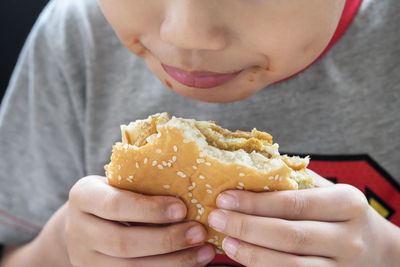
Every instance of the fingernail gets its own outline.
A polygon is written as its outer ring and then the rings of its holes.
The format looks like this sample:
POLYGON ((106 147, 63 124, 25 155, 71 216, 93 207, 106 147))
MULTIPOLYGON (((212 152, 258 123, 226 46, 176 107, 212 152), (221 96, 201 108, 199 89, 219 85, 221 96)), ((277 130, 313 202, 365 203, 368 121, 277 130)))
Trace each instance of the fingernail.
POLYGON ((238 249, 239 243, 237 240, 229 237, 227 237, 223 239, 222 246, 224 250, 228 255, 233 257, 235 256, 238 249))
POLYGON ((176 203, 171 205, 168 208, 167 215, 168 213, 168 218, 172 220, 179 219, 183 218, 185 216, 185 212, 182 206, 182 205, 176 203))
POLYGON ((208 246, 203 246, 197 253, 197 262, 200 263, 204 263, 208 262, 212 260, 214 256, 214 251, 212 247, 208 246))
POLYGON ((200 243, 204 241, 205 239, 205 234, 203 230, 202 230, 200 226, 196 226, 192 227, 187 231, 185 235, 187 242, 187 243, 191 245, 200 243))
POLYGON ((211 212, 208 218, 209 224, 216 230, 221 232, 222 231, 225 229, 227 218, 225 213, 219 210, 218 210, 211 212))
POLYGON ((234 195, 227 193, 223 193, 219 195, 217 199, 217 206, 221 208, 228 209, 234 209, 238 208, 238 202, 236 196, 232 196, 234 195))

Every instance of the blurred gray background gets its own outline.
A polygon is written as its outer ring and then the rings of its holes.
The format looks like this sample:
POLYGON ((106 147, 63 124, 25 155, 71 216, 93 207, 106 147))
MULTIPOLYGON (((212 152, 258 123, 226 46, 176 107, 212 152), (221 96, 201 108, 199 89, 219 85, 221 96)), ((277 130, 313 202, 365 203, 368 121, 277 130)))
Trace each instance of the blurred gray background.
POLYGON ((48 1, 49 0, 0 0, 0 35, 1 39, 0 44, 0 100, 1 100, 7 87, 11 74, 17 60, 20 51, 30 30, 41 11, 48 1))

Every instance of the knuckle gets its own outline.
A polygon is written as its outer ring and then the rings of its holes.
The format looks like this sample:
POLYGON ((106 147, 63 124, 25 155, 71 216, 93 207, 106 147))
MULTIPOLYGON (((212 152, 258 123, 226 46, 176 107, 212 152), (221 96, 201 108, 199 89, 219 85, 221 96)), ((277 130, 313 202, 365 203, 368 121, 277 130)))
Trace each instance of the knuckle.
POLYGON ((358 258, 358 256, 362 255, 365 249, 365 244, 361 238, 355 238, 349 242, 350 249, 349 250, 350 254, 358 258))
POLYGON ((310 205, 309 200, 296 192, 287 192, 286 198, 287 206, 286 204, 288 214, 286 214, 290 217, 297 217, 301 216, 304 212, 310 205))
POLYGON ((69 192, 69 198, 70 202, 74 203, 82 198, 82 194, 84 194, 86 190, 85 189, 86 186, 92 181, 93 177, 91 176, 87 176, 78 180, 72 187, 69 192))
POLYGON ((122 236, 118 236, 120 237, 115 240, 115 248, 114 248, 119 256, 124 257, 129 257, 130 255, 130 253, 129 253, 131 249, 134 249, 132 242, 130 242, 125 238, 122 236))
POLYGON ((175 238, 177 235, 179 231, 176 227, 172 226, 170 227, 168 227, 166 231, 163 235, 161 241, 161 245, 163 249, 169 252, 175 251, 177 248, 175 241, 178 238, 175 238))
POLYGON ((201 264, 197 263, 196 258, 196 253, 197 253, 195 249, 193 249, 189 251, 191 252, 181 254, 180 257, 177 258, 177 265, 175 266, 186 266, 188 267, 201 266, 201 264))
POLYGON ((305 245, 306 241, 307 234, 306 233, 303 229, 300 228, 295 226, 290 226, 289 230, 287 232, 287 243, 291 251, 297 251, 303 247, 305 245))
POLYGON ((261 266, 260 261, 258 255, 255 250, 254 248, 249 247, 247 251, 248 251, 248 255, 247 260, 248 264, 246 265, 251 266, 261 266))
POLYGON ((369 207, 368 201, 367 200, 364 194, 358 189, 350 185, 345 184, 341 184, 343 185, 340 185, 344 195, 347 199, 346 203, 347 203, 348 207, 352 212, 354 214, 358 214, 358 215, 366 213, 369 207))
POLYGON ((102 203, 102 208, 105 213, 110 214, 114 214, 116 210, 117 211, 118 211, 121 204, 121 199, 118 194, 113 191, 112 191, 105 193, 102 203))
POLYGON ((236 228, 235 228, 237 232, 236 231, 236 236, 240 239, 245 239, 245 237, 247 237, 250 231, 250 224, 248 220, 244 218, 242 218, 237 220, 237 224, 238 224, 236 228))
POLYGON ((263 266, 265 265, 265 261, 264 261, 259 257, 261 257, 255 246, 247 244, 240 242, 240 246, 236 253, 235 258, 240 262, 246 266, 263 266))

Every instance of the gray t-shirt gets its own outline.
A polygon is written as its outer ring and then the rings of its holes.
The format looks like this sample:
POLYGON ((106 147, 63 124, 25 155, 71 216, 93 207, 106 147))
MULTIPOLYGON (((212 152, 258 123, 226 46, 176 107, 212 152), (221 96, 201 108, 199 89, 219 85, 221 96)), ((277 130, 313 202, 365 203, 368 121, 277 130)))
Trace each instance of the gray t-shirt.
POLYGON ((44 10, 33 29, 23 49, 1 106, 0 121, 0 243, 10 244, 27 242, 33 238, 53 213, 67 200, 69 189, 80 178, 90 174, 104 175, 103 164, 108 163, 113 143, 120 139, 119 125, 159 112, 168 111, 171 115, 202 120, 214 120, 219 124, 230 129, 250 130, 254 127, 271 133, 283 151, 295 154, 367 154, 395 179, 400 182, 400 33, 400 0, 365 0, 348 31, 334 47, 320 60, 304 72, 291 79, 264 89, 248 99, 239 102, 223 104, 204 103, 178 95, 166 87, 155 77, 142 60, 128 51, 120 42, 100 11, 96 0, 53 0, 44 10))

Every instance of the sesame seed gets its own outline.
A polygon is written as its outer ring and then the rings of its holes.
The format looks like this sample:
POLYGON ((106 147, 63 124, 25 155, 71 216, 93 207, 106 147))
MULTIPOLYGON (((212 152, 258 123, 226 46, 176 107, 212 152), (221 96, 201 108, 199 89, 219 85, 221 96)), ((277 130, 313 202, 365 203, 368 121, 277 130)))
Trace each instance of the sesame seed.
POLYGON ((217 241, 219 238, 216 234, 214 237, 217 241))
POLYGON ((118 167, 119 171, 121 168, 121 166, 119 164, 118 167))
POLYGON ((171 186, 167 184, 162 186, 164 187, 162 188, 169 189, 171 188, 171 186))
POLYGON ((200 220, 201 216, 200 218, 200 215, 197 215, 196 218, 196 220, 200 220))
POLYGON ((198 200, 196 199, 192 199, 191 202, 192 203, 194 204, 198 203, 198 200))
POLYGON ((272 180, 275 178, 272 176, 271 176, 267 179, 272 180))
POLYGON ((204 153, 202 152, 200 152, 199 155, 200 157, 204 157, 204 153))
POLYGON ((279 179, 279 175, 278 173, 275 177, 275 181, 277 181, 279 179))
POLYGON ((243 187, 239 186, 236 186, 237 189, 242 190, 243 190, 243 187))
POLYGON ((206 162, 204 163, 208 166, 211 166, 211 163, 210 162, 206 162))
POLYGON ((157 165, 157 161, 156 160, 152 162, 152 166, 156 166, 157 165))
POLYGON ((170 167, 172 166, 171 162, 168 162, 167 166, 168 164, 168 167, 170 167))
POLYGON ((212 186, 208 184, 204 185, 208 188, 212 188, 212 186))
POLYGON ((139 164, 140 163, 136 162, 136 168, 139 168, 139 164))
POLYGON ((162 152, 162 150, 160 149, 156 149, 156 153, 161 154, 162 152))
POLYGON ((166 161, 162 161, 162 165, 165 166, 167 166, 167 162, 166 161))
POLYGON ((177 175, 183 178, 186 178, 187 177, 186 174, 182 173, 184 172, 179 171, 178 170, 177 175))
POLYGON ((177 157, 175 156, 172 157, 172 162, 175 162, 177 159, 177 157))
POLYGON ((207 193, 212 194, 214 192, 212 190, 208 189, 206 191, 207 193))
POLYGON ((111 176, 113 173, 112 171, 108 171, 111 176))
POLYGON ((194 182, 192 182, 193 189, 194 188, 196 187, 196 183, 194 182))
POLYGON ((194 187, 193 186, 189 186, 188 189, 189 191, 193 190, 194 187))
POLYGON ((188 194, 189 197, 192 197, 193 195, 190 191, 188 194))
POLYGON ((118 180, 119 182, 123 179, 122 178, 119 174, 118 176, 118 180))
POLYGON ((203 159, 196 159, 196 162, 199 164, 203 163, 206 161, 203 159))
POLYGON ((266 186, 264 186, 264 190, 267 190, 268 192, 269 188, 266 184, 266 186))
POLYGON ((200 175, 199 177, 200 179, 204 179, 206 178, 202 175, 200 175))
POLYGON ((244 177, 246 175, 243 173, 239 173, 239 176, 244 177))
POLYGON ((124 144, 123 148, 126 149, 128 149, 129 145, 128 147, 128 144, 124 144))
POLYGON ((201 204, 197 204, 196 207, 200 209, 201 209, 202 205, 201 204))
POLYGON ((282 181, 282 177, 280 175, 279 180, 280 181, 282 181))
POLYGON ((126 178, 127 181, 131 183, 134 181, 132 180, 131 176, 127 177, 129 178, 126 178))
POLYGON ((131 179, 135 178, 132 176, 127 177, 130 179, 131 179))
POLYGON ((201 216, 204 212, 204 209, 202 208, 201 207, 198 211, 198 212, 201 216))
POLYGON ((197 166, 193 165, 192 168, 196 170, 198 169, 197 166))
POLYGON ((175 144, 173 147, 174 152, 177 152, 178 150, 177 146, 175 144))
POLYGON ((192 142, 190 140, 186 139, 185 140, 184 138, 183 143, 187 143, 192 142))
POLYGON ((160 138, 162 134, 161 133, 160 131, 157 135, 158 138, 160 138))
POLYGON ((238 185, 242 187, 244 187, 244 183, 243 182, 239 182, 238 185))
POLYGON ((208 239, 207 242, 213 243, 214 241, 214 239, 208 239))
POLYGON ((147 164, 148 160, 148 158, 144 158, 144 164, 147 164))
POLYGON ((158 165, 157 167, 160 169, 163 169, 163 166, 159 164, 158 165))

